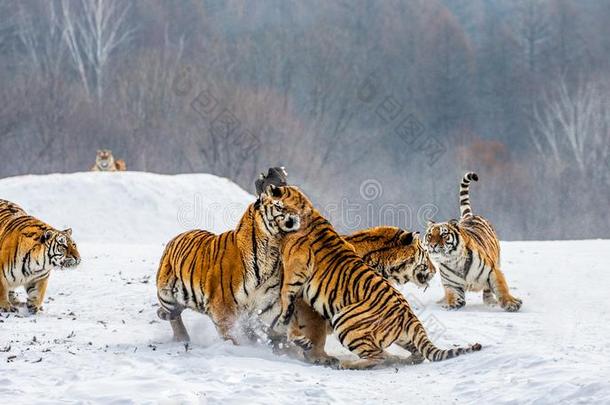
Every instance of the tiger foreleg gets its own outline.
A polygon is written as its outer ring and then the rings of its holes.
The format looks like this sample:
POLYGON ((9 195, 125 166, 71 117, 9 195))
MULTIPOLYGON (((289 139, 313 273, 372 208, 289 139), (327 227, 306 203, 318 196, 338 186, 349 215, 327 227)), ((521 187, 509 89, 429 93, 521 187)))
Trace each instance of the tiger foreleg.
POLYGON ((18 306, 20 303, 17 297, 17 293, 13 290, 9 290, 8 295, 8 300, 10 304, 14 306, 18 306))
POLYGON ((26 304, 27 304, 28 313, 35 314, 43 310, 42 306, 48 282, 48 276, 32 284, 26 286, 26 291, 28 296, 26 304))
POLYGON ((235 315, 232 311, 228 311, 220 314, 213 314, 212 319, 220 336, 224 339, 230 341, 235 345, 239 345, 238 339, 234 336, 236 325, 236 321, 237 317, 235 315))
POLYGON ((295 311, 296 299, 301 297, 303 286, 308 276, 308 271, 306 258, 302 259, 298 257, 294 258, 284 258, 284 262, 283 271, 284 271, 283 280, 280 297, 281 309, 279 320, 282 324, 288 325, 295 311))
POLYGON ((519 311, 522 305, 522 300, 511 295, 505 278, 503 274, 498 268, 492 270, 490 277, 490 287, 493 292, 497 297, 501 307, 506 311, 510 312, 514 312, 519 311))
POLYGON ((445 309, 456 310, 461 308, 466 304, 465 297, 465 293, 463 288, 461 287, 445 286, 445 302, 442 307, 445 309))
POLYGON ((2 274, 0 274, 0 312, 16 312, 17 308, 10 303, 9 299, 9 288, 2 274))
POLYGON ((494 296, 493 293, 490 288, 485 288, 483 291, 482 296, 484 304, 491 307, 495 306, 499 303, 498 302, 494 296))

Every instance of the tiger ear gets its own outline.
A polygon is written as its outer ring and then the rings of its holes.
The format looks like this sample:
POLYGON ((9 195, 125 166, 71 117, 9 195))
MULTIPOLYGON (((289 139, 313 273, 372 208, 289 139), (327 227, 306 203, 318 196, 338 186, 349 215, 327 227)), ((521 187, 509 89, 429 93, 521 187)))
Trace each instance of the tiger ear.
POLYGON ((61 232, 69 236, 72 236, 72 228, 69 228, 63 231, 61 232))
POLYGON ((433 226, 434 224, 435 226, 435 222, 431 220, 428 220, 427 223, 427 227, 429 228, 433 226))
POLYGON ((66 235, 62 234, 61 234, 57 236, 56 240, 58 243, 63 245, 67 244, 67 240, 66 235))
POLYGON ((412 232, 406 232, 401 235, 399 239, 400 239, 401 244, 407 246, 411 244, 413 242, 414 238, 414 233, 412 232))
POLYGON ((40 238, 40 242, 42 243, 46 243, 48 241, 53 237, 54 233, 52 230, 46 230, 40 238))

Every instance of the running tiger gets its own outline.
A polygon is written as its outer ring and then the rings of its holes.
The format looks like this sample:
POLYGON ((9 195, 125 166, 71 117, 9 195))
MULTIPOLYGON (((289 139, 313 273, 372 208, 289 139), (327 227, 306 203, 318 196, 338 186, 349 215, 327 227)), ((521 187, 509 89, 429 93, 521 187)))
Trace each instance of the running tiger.
POLYGON ((18 304, 16 297, 15 290, 20 287, 25 287, 27 294, 27 308, 30 313, 36 313, 41 311, 50 272, 53 268, 69 268, 77 266, 81 259, 75 243, 73 242, 71 229, 60 231, 29 215, 19 205, 0 199, 0 310, 10 312, 16 312, 18 304))
POLYGON ((357 369, 368 368, 385 363, 408 363, 414 360, 396 358, 386 353, 384 349, 395 343, 408 350, 415 356, 422 356, 431 361, 439 361, 482 349, 479 344, 446 350, 437 349, 430 341, 422 325, 401 293, 386 280, 365 264, 350 245, 335 231, 331 225, 312 205, 305 195, 297 188, 292 186, 278 187, 271 186, 260 198, 268 222, 274 224, 276 231, 283 235, 281 249, 284 272, 280 298, 282 311, 279 321, 287 325, 292 320, 295 307, 295 300, 301 297, 319 314, 329 320, 341 343, 361 358, 354 361, 342 360, 339 367, 357 369))
POLYGON ((483 301, 488 305, 493 306, 499 301, 501 307, 505 310, 511 312, 518 311, 522 304, 522 300, 511 295, 505 278, 500 268, 500 247, 498 238, 491 224, 481 216, 473 215, 469 197, 469 186, 472 181, 478 181, 478 175, 471 172, 464 175, 460 188, 460 220, 452 220, 442 223, 429 222, 425 237, 425 244, 431 259, 439 269, 443 286, 445 290, 444 307, 448 309, 459 309, 465 305, 465 291, 483 291, 483 301))
POLYGON ((111 150, 103 149, 97 151, 95 164, 91 167, 91 171, 108 171, 112 172, 117 171, 126 171, 127 169, 126 164, 124 160, 120 159, 115 160, 111 150))
MULTIPOLYGON (((433 277, 436 271, 422 245, 418 232, 409 232, 396 227, 388 226, 381 226, 359 231, 350 235, 342 235, 343 239, 350 245, 366 264, 387 280, 396 285, 404 285, 410 281, 422 288, 427 288, 429 282, 433 277)), ((287 334, 293 337, 294 342, 303 348, 305 358, 312 362, 328 364, 334 363, 335 359, 327 355, 324 348, 327 334, 332 333, 332 329, 326 320, 312 310, 303 300, 298 298, 293 321, 287 334)))

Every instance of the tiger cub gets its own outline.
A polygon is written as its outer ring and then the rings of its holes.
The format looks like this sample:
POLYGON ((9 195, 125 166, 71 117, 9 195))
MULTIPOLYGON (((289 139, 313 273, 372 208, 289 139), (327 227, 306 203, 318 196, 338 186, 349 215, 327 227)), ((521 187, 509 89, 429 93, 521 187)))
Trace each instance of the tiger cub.
POLYGON ((471 172, 464 175, 460 188, 460 219, 441 223, 429 222, 425 236, 425 245, 431 259, 439 269, 443 286, 445 290, 444 307, 448 309, 459 309, 465 305, 465 291, 483 291, 483 301, 488 305, 496 305, 498 300, 503 309, 510 312, 518 311, 522 304, 522 300, 511 295, 505 278, 500 268, 500 247, 498 238, 491 224, 481 216, 473 215, 469 197, 469 186, 472 181, 478 181, 478 175, 471 172))
POLYGON ((295 186, 272 187, 260 196, 268 222, 274 222, 282 235, 281 252, 284 269, 280 298, 282 311, 278 321, 287 324, 291 322, 295 308, 295 301, 300 297, 319 314, 329 321, 339 340, 345 347, 360 357, 356 361, 340 361, 340 368, 363 369, 386 363, 408 363, 410 359, 401 359, 386 353, 385 349, 395 342, 415 355, 421 355, 431 361, 439 361, 482 349, 479 344, 445 350, 438 349, 429 339, 422 325, 401 293, 379 274, 365 264, 350 245, 335 231, 330 223, 315 209, 307 197, 295 186))
POLYGON ((126 171, 127 169, 126 164, 124 160, 120 159, 115 160, 111 150, 103 149, 97 151, 95 164, 91 167, 90 171, 126 171))
POLYGON ((8 201, 0 200, 0 311, 16 312, 18 303, 16 297, 15 290, 20 287, 25 287, 27 294, 27 308, 30 313, 41 311, 50 272, 55 268, 69 268, 77 266, 81 259, 76 245, 72 239, 72 233, 71 229, 60 231, 29 215, 19 206, 8 201))
MULTIPOLYGON (((396 227, 388 226, 380 226, 356 232, 350 235, 342 235, 343 239, 349 243, 356 253, 370 267, 387 280, 398 286, 406 284, 410 281, 420 287, 426 288, 436 272, 420 240, 418 232, 409 232, 396 227)), ((332 364, 337 360, 326 354, 325 349, 326 335, 332 333, 332 328, 327 328, 327 322, 299 298, 296 304, 294 319, 285 335, 291 336, 291 341, 302 347, 304 358, 313 363, 332 364)))
POLYGON ((211 318, 221 336, 237 344, 236 327, 242 317, 266 316, 277 297, 281 274, 281 262, 279 252, 278 228, 274 223, 268 223, 259 202, 249 205, 235 229, 218 235, 202 230, 189 231, 179 235, 169 242, 162 256, 157 275, 157 294, 160 305, 157 314, 161 319, 169 321, 174 333, 174 340, 187 342, 190 338, 181 317, 181 313, 187 308, 207 315, 211 318))

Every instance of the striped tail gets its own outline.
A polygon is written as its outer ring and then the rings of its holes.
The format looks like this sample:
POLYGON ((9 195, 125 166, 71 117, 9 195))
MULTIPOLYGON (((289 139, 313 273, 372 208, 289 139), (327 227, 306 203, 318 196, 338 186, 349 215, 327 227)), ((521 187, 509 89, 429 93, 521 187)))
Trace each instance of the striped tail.
POLYGON ((408 336, 412 334, 407 332, 407 336, 423 357, 432 362, 442 361, 456 357, 460 355, 481 350, 482 346, 478 343, 465 347, 460 347, 444 350, 437 347, 430 341, 422 324, 418 320, 412 323, 411 328, 413 336, 408 336))
POLYGON ((472 216, 472 209, 470 204, 469 191, 469 186, 472 181, 478 181, 478 175, 473 172, 467 172, 464 176, 460 185, 460 215, 461 219, 467 218, 472 216))

